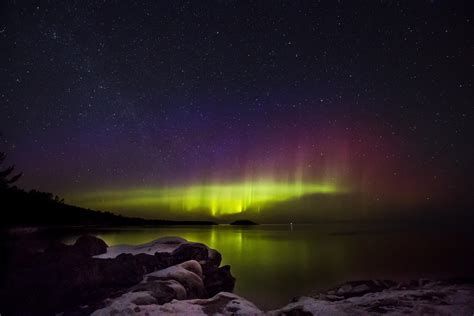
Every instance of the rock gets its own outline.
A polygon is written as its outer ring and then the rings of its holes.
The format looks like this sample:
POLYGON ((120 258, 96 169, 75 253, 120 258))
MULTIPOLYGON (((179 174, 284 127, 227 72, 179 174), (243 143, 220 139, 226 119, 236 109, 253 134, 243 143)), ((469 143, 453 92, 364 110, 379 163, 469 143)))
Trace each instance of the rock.
POLYGON ((157 258, 157 261, 161 263, 163 267, 168 267, 174 265, 176 260, 174 258, 171 253, 167 252, 157 252, 153 255, 157 258))
MULTIPOLYGON (((138 305, 145 305, 156 304, 158 303, 155 297, 154 297, 148 293, 141 292, 137 292, 139 293, 139 296, 135 296, 132 301, 133 304, 138 305)), ((164 292, 161 289, 160 293, 164 292)), ((138 309, 136 308, 135 308, 134 311, 138 309)), ((138 311, 140 310, 139 308, 138 311)))
MULTIPOLYGON (((117 256, 113 259, 96 259, 101 261, 113 260, 125 265, 121 260, 140 257, 146 263, 141 266, 146 267, 148 257, 154 257, 162 266, 164 263, 172 265, 163 269, 159 268, 152 272, 145 274, 140 284, 134 286, 127 291, 134 292, 147 293, 137 299, 135 295, 123 295, 116 299, 106 300, 107 306, 106 311, 113 312, 118 310, 122 313, 129 311, 137 312, 137 306, 140 313, 148 311, 138 304, 145 301, 160 305, 174 300, 192 299, 209 297, 223 291, 232 291, 236 280, 230 273, 230 266, 219 267, 221 260, 220 253, 202 244, 196 243, 173 242, 177 246, 172 249, 168 247, 167 251, 157 252, 152 256, 150 248, 163 250, 162 244, 163 240, 159 243, 155 242, 147 247, 139 247, 147 253, 136 254, 138 246, 132 248, 120 245, 121 249, 127 249, 128 253, 116 256, 116 251, 108 252, 106 257, 117 256), (129 254, 134 252, 136 255, 129 254)), ((137 270, 136 266, 133 270, 137 270)))
POLYGON ((333 301, 337 301, 345 298, 343 296, 331 295, 325 295, 325 297, 323 299, 325 298, 326 300, 333 301))
POLYGON ((370 287, 366 284, 363 284, 356 286, 352 289, 351 293, 356 295, 359 294, 368 293, 370 291, 370 287))
POLYGON ((221 254, 217 251, 213 249, 208 249, 208 258, 206 261, 202 262, 200 262, 203 270, 205 272, 210 269, 212 270, 215 267, 219 267, 221 263, 222 259, 222 258, 221 254))
POLYGON ((223 289, 230 291, 233 289, 234 280, 228 267, 218 268, 222 256, 216 251, 198 243, 190 243, 181 238, 175 237, 162 238, 143 245, 133 246, 119 246, 109 247, 101 240, 92 236, 82 236, 71 247, 60 243, 53 243, 43 251, 25 252, 10 258, 18 258, 16 262, 11 262, 7 279, 0 286, 0 295, 2 299, 2 313, 9 314, 52 314, 71 311, 80 311, 80 314, 87 314, 103 306, 104 302, 110 302, 109 297, 115 297, 129 293, 143 292, 148 294, 137 297, 134 293, 131 297, 135 299, 132 303, 141 311, 143 302, 162 304, 174 299, 209 298, 208 292, 213 294, 223 289), (209 287, 209 292, 204 283, 205 278, 209 287), (25 299, 25 292, 29 293, 25 299))
POLYGON ((182 300, 174 300, 163 305, 157 304, 140 305, 136 302, 151 302, 151 294, 142 292, 132 294, 128 293, 113 301, 108 306, 93 312, 92 316, 119 315, 215 315, 263 315, 264 313, 253 304, 243 298, 231 293, 222 292, 212 298, 204 299, 182 300))
POLYGON ((208 270, 205 275, 204 282, 205 287, 209 296, 213 296, 220 292, 232 292, 234 288, 235 284, 235 278, 231 275, 230 270, 230 266, 227 265, 219 268, 214 268, 214 270, 208 270))
POLYGON ((325 293, 327 295, 337 295, 346 298, 364 295, 368 293, 377 292, 387 289, 395 285, 395 283, 391 281, 383 280, 371 280, 365 281, 356 281, 348 282, 335 289, 330 290, 325 293))
POLYGON ((345 284, 339 288, 336 293, 339 295, 342 295, 348 293, 352 290, 352 286, 349 284, 345 284))
POLYGON ((86 256, 93 256, 105 253, 107 250, 107 244, 102 240, 94 236, 86 235, 87 236, 82 236, 78 238, 73 246, 74 247, 73 251, 76 251, 86 256))
POLYGON ((160 267, 158 260, 153 256, 144 254, 135 256, 128 254, 121 254, 115 258, 102 260, 98 259, 94 259, 94 263, 100 267, 100 272, 103 277, 102 285, 117 287, 128 287, 141 281, 144 274, 148 273, 160 267))
POLYGON ((174 280, 158 280, 139 284, 131 288, 129 292, 148 292, 155 300, 155 304, 163 304, 169 302, 174 299, 182 300, 187 299, 187 292, 182 284, 174 280))
POLYGON ((205 296, 206 292, 202 278, 202 270, 200 265, 196 260, 191 260, 186 262, 161 270, 153 272, 144 276, 142 283, 145 283, 156 280, 174 280, 178 282, 183 285, 186 290, 186 298, 189 299, 198 298, 202 298, 205 296))
POLYGON ((158 303, 155 298, 147 292, 130 292, 121 296, 114 300, 109 300, 107 307, 102 308, 95 311, 91 314, 96 316, 123 315, 146 315, 142 312, 146 311, 147 306, 153 306, 158 303))
POLYGON ((173 301, 162 306, 158 311, 158 314, 162 312, 172 314, 181 314, 210 315, 263 315, 264 313, 249 301, 232 293, 222 292, 209 299, 206 299, 182 301, 173 301))
POLYGON ((108 247, 106 253, 99 255, 95 256, 96 258, 101 259, 112 259, 116 257, 121 254, 130 254, 134 255, 141 254, 155 255, 157 253, 166 253, 170 254, 181 245, 189 243, 185 239, 178 237, 163 237, 150 242, 139 245, 117 245, 108 247))
MULTIPOLYGON (((231 315, 264 314, 254 304, 234 294, 228 293, 233 290, 235 282, 228 266, 219 267, 222 258, 217 251, 198 243, 189 243, 181 238, 163 238, 144 245, 108 247, 103 241, 89 235, 78 239, 74 245, 53 244, 44 251, 24 252, 19 257, 18 264, 12 264, 7 278, 0 288, 2 300, 2 314, 13 315, 21 314, 108 315, 114 314, 127 315, 161 315, 188 314, 203 315, 214 314, 231 315)), ((454 282, 419 280, 397 284, 386 280, 360 281, 349 282, 316 297, 301 297, 281 308, 265 313, 269 315, 324 315, 413 314, 472 315, 474 311, 474 283, 465 279, 459 279, 454 282)))
POLYGON ((202 244, 198 243, 185 243, 187 244, 182 244, 175 249, 171 254, 174 259, 176 263, 180 263, 191 260, 203 261, 207 261, 209 257, 209 252, 208 247, 202 244))
POLYGON ((338 309, 335 303, 322 300, 318 300, 313 298, 307 297, 300 297, 298 301, 289 304, 280 309, 267 312, 267 315, 275 316, 278 315, 320 315, 343 316, 341 315, 348 316, 338 309))
POLYGON ((358 284, 349 288, 346 284, 340 287, 343 294, 371 291, 363 295, 352 296, 335 300, 327 300, 328 295, 323 296, 324 300, 310 297, 302 297, 297 301, 289 304, 279 309, 268 312, 268 315, 303 315, 307 313, 311 315, 365 315, 380 314, 401 315, 405 314, 412 315, 472 315, 474 311, 474 284, 457 284, 449 282, 410 282, 411 288, 403 290, 394 286, 394 282, 382 281, 357 281, 350 284, 358 284))

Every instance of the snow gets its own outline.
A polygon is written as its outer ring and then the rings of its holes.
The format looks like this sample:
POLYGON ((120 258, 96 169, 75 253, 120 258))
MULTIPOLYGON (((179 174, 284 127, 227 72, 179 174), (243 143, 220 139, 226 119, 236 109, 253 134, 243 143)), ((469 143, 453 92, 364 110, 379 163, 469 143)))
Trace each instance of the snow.
POLYGON ((146 300, 150 302, 156 301, 148 292, 129 292, 112 301, 110 305, 104 308, 94 311, 90 316, 108 316, 113 314, 120 315, 148 315, 149 313, 153 313, 153 311, 155 304, 139 305, 132 302, 142 301, 142 302, 146 300))
MULTIPOLYGON (((332 301, 310 297, 301 297, 296 301, 276 310, 266 312, 262 311, 251 302, 233 293, 222 292, 209 299, 194 299, 182 300, 174 299, 170 302, 160 305, 153 303, 154 297, 146 292, 135 292, 127 293, 109 302, 108 306, 91 314, 97 316, 115 314, 128 315, 273 315, 310 313, 314 315, 332 315, 336 316, 349 315, 363 315, 382 314, 391 316, 410 315, 441 315, 472 316, 474 311, 474 286, 470 284, 449 284, 432 282, 428 284, 410 289, 394 287, 358 296, 332 301)), ((197 262, 192 260, 185 263, 181 266, 176 266, 160 271, 147 275, 152 276, 175 277, 181 273, 193 273, 197 278, 198 274, 189 270, 195 270, 197 262)), ((171 279, 167 282, 176 282, 171 279)))
POLYGON ((369 314, 400 315, 461 315, 472 316, 474 311, 474 287, 471 285, 439 285, 434 283, 417 289, 389 289, 377 292, 335 301, 329 301, 317 299, 309 297, 301 297, 297 302, 291 303, 280 309, 268 312, 268 315, 279 315, 300 310, 317 315, 365 315, 369 314))
POLYGON ((103 259, 114 258, 123 253, 135 255, 140 254, 148 254, 153 255, 157 252, 162 253, 170 253, 183 244, 188 243, 188 241, 182 238, 172 236, 174 237, 165 237, 157 239, 148 243, 137 245, 117 245, 108 247, 106 253, 95 256, 93 257, 96 258, 103 259))
POLYGON ((174 300, 159 307, 156 314, 163 315, 191 315, 189 314, 198 315, 265 315, 257 306, 243 298, 235 294, 226 292, 222 292, 209 299, 199 299, 182 301, 174 300))
POLYGON ((127 293, 112 301, 107 307, 97 310, 90 315, 94 316, 117 315, 212 315, 261 315, 265 314, 252 303, 232 293, 222 292, 213 297, 208 299, 174 300, 168 303, 161 305, 152 303, 147 305, 147 302, 151 302, 154 298, 146 292, 134 292, 127 293))
POLYGON ((161 306, 157 306, 150 315, 230 315, 261 315, 265 314, 252 303, 232 293, 222 292, 211 298, 206 299, 182 300, 184 301, 174 300, 161 306))

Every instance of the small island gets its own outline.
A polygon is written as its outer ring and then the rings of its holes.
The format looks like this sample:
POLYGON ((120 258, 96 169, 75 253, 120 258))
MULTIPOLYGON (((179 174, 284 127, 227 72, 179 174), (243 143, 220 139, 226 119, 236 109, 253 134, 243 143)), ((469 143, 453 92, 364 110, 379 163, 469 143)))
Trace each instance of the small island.
POLYGON ((259 225, 259 224, 249 220, 237 220, 232 222, 231 221, 230 225, 243 226, 259 225))

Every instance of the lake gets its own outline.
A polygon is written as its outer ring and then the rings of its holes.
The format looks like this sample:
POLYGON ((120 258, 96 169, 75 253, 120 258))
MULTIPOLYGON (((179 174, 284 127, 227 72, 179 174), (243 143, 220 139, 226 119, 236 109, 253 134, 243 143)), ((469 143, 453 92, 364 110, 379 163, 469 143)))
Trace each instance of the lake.
MULTIPOLYGON (((266 225, 239 227, 227 225, 211 226, 167 226, 151 228, 134 228, 101 230, 93 233, 109 245, 126 244, 141 244, 165 236, 179 236, 191 241, 200 242, 218 250, 222 254, 223 264, 231 264, 231 271, 236 279, 235 293, 247 298, 263 309, 272 309, 285 305, 295 296, 306 295, 330 288, 346 281, 379 278, 401 280, 436 277, 474 276, 474 237, 466 231, 447 230, 434 227, 420 229, 419 227, 387 226, 354 224, 292 225, 266 225)), ((67 241, 72 242, 76 237, 70 237, 67 241)))

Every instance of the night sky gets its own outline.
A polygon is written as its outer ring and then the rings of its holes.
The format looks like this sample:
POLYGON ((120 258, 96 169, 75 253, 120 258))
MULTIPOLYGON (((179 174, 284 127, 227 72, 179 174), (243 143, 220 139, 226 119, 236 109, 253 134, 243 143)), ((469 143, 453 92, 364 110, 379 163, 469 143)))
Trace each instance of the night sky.
POLYGON ((190 219, 245 217, 268 222, 307 221, 351 219, 429 218, 464 216, 472 210, 474 110, 473 94, 474 46, 473 6, 471 1, 301 1, 212 1, 2 1, 0 8, 0 113, 1 149, 24 175, 17 186, 56 193, 72 204, 149 218, 190 219))

